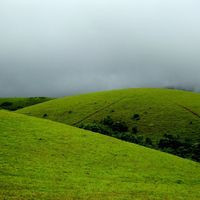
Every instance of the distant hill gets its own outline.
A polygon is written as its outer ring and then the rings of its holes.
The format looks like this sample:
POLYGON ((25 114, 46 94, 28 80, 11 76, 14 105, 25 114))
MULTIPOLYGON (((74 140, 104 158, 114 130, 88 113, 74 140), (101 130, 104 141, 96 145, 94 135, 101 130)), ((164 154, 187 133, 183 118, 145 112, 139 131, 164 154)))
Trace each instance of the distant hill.
POLYGON ((27 98, 0 98, 0 109, 4 109, 8 110, 13 111, 24 108, 25 107, 33 105, 40 103, 42 103, 53 99, 54 98, 42 97, 31 97, 27 98))
POLYGON ((59 123, 4 111, 0 111, 0 147, 1 151, 0 162, 0 199, 103 199, 174 199, 200 199, 200 167, 199 163, 194 162, 171 155, 109 137, 76 128, 59 123))
POLYGON ((196 93, 177 90, 163 89, 144 89, 126 89, 92 93, 55 99, 51 101, 22 109, 17 112, 33 116, 50 119, 59 122, 83 128, 113 136, 118 138, 156 148, 184 157, 200 160, 200 156, 198 152, 200 148, 200 94, 196 93), (111 130, 113 127, 103 126, 110 124, 109 119, 111 119, 114 124, 114 130, 118 129, 118 132, 128 132, 128 134, 121 135, 111 130), (175 144, 172 148, 166 143, 175 144), (195 151, 197 155, 192 155, 195 151))

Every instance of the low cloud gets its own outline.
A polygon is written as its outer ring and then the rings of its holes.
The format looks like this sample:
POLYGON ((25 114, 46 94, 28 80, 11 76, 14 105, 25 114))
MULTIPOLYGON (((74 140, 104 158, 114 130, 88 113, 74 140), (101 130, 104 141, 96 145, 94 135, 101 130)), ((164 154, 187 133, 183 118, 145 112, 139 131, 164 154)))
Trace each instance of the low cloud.
POLYGON ((42 0, 1 0, 0 5, 0 96, 59 96, 108 89, 132 87, 177 87, 200 91, 200 81, 199 77, 200 71, 200 28, 199 24, 200 18, 199 8, 200 4, 198 0, 133 0, 75 0, 42 0))

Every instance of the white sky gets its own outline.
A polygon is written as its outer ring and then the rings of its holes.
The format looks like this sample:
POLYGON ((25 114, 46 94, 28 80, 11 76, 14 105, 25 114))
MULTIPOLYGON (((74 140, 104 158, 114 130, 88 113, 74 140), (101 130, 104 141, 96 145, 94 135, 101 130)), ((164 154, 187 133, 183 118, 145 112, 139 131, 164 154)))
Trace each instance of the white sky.
POLYGON ((0 0, 0 96, 53 96, 107 89, 130 87, 145 87, 182 86, 200 90, 200 0, 194 0, 41 0, 0 0))

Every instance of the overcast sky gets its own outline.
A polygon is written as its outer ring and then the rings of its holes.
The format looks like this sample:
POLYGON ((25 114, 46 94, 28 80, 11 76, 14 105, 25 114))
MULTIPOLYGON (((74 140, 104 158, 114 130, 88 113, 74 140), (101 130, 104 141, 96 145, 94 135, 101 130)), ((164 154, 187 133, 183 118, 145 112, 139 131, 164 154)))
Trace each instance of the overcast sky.
POLYGON ((132 87, 150 87, 183 86, 200 90, 200 0, 194 0, 0 0, 0 96, 61 96, 99 90, 132 87))

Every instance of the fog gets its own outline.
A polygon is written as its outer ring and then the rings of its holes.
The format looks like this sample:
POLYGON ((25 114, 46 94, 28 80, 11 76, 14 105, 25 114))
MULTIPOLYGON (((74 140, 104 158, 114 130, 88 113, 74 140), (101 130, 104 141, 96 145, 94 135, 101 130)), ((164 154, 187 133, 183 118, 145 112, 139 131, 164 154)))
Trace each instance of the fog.
POLYGON ((170 86, 200 91, 200 11, 200 0, 76 0, 0 0, 0 96, 60 96, 109 89, 133 87, 166 87, 170 86))

